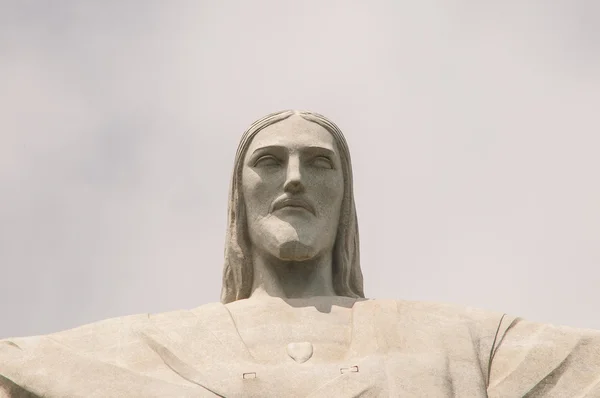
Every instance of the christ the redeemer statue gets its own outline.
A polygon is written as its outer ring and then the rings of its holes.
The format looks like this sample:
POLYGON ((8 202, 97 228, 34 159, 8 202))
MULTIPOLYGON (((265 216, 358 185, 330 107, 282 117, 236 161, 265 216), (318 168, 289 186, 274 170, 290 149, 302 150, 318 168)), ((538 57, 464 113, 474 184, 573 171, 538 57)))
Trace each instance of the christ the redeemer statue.
POLYGON ((221 301, 189 310, 115 318, 48 335, 0 340, 0 397, 458 397, 600 397, 600 332, 535 323, 511 315, 445 304, 394 300, 369 300, 364 297, 359 257, 358 227, 353 196, 351 160, 348 147, 340 129, 325 117, 312 112, 282 111, 257 120, 243 135, 236 155, 231 187, 221 301))

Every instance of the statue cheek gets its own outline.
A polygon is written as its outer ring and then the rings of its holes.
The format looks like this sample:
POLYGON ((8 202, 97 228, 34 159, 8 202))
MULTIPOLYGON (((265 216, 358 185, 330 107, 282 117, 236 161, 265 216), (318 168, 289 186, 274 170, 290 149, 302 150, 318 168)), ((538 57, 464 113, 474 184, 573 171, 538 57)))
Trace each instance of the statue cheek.
POLYGON ((262 172, 257 172, 251 169, 244 171, 243 180, 244 191, 247 191, 251 194, 256 194, 256 191, 264 196, 269 195, 275 195, 277 190, 282 188, 285 181, 285 174, 277 170, 270 170, 262 172))
POLYGON ((344 181, 343 176, 340 170, 329 170, 328 172, 324 173, 314 180, 315 189, 322 193, 321 195, 327 196, 333 199, 337 196, 341 196, 343 194, 344 186, 344 181))
POLYGON ((245 192, 250 190, 255 189, 256 186, 261 184, 263 179, 257 172, 250 168, 245 168, 242 175, 242 187, 245 192))
POLYGON ((273 199, 269 199, 272 194, 272 185, 266 180, 256 173, 251 172, 244 174, 243 183, 243 193, 247 206, 248 210, 262 209, 266 204, 270 204, 273 199))
POLYGON ((340 206, 343 196, 343 183, 339 183, 339 181, 334 180, 332 181, 328 181, 320 185, 318 189, 314 192, 318 194, 317 202, 318 201, 320 206, 322 206, 330 211, 335 208, 340 206))

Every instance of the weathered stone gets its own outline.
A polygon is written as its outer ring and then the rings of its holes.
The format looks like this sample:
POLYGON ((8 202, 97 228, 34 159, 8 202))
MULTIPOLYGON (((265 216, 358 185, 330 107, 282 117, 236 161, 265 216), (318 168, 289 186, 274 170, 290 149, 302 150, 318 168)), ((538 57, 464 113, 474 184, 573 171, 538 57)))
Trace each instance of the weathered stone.
POLYGON ((311 112, 285 111, 258 120, 243 136, 236 157, 229 201, 229 218, 221 303, 207 304, 192 310, 151 315, 144 314, 111 319, 44 336, 0 340, 0 396, 91 397, 267 397, 430 397, 447 396, 470 397, 575 397, 600 397, 600 332, 528 322, 505 314, 436 303, 364 299, 359 257, 358 229, 352 189, 352 171, 349 152, 341 131, 330 120, 311 112))

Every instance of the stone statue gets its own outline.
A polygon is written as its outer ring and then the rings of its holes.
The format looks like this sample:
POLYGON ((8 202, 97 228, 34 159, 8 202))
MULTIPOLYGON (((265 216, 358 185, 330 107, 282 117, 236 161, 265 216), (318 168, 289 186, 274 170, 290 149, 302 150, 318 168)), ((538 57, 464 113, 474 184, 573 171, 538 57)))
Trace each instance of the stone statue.
POLYGON ((257 120, 243 135, 236 156, 229 201, 229 219, 221 301, 190 310, 119 317, 44 336, 0 340, 0 396, 89 397, 386 397, 600 397, 600 332, 534 323, 510 315, 443 304, 389 300, 369 300, 364 298, 360 265, 357 219, 353 198, 351 162, 347 144, 339 128, 325 117, 312 112, 282 111, 257 120))

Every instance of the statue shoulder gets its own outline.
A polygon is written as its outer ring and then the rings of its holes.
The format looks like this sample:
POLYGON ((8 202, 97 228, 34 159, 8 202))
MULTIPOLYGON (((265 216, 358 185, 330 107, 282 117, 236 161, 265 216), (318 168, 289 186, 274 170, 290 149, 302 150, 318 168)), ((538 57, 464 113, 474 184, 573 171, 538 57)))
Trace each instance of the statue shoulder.
POLYGON ((148 319, 148 314, 138 314, 128 316, 116 317, 94 322, 69 329, 44 335, 38 335, 22 337, 8 338, 0 340, 0 346, 5 345, 9 345, 18 347, 23 350, 29 350, 34 349, 45 342, 50 340, 78 351, 84 351, 97 349, 107 344, 112 344, 116 338, 121 337, 126 330, 130 329, 132 325, 143 323, 148 319))
POLYGON ((475 307, 447 303, 420 301, 397 301, 399 325, 409 324, 404 329, 412 328, 422 334, 428 332, 435 335, 452 346, 454 350, 474 351, 482 372, 488 380, 494 353, 508 330, 520 319, 502 312, 487 310, 475 307))
POLYGON ((376 302, 379 305, 395 305, 397 309, 399 316, 408 315, 420 317, 436 318, 441 322, 448 322, 471 323, 481 325, 487 325, 490 327, 497 327, 500 321, 504 317, 508 317, 504 312, 492 311, 474 307, 455 304, 430 301, 392 300, 378 300, 368 300, 373 306, 376 302))
POLYGON ((202 327, 221 318, 208 319, 222 304, 200 306, 193 310, 184 310, 153 314, 140 314, 107 319, 52 334, 0 340, 0 398, 4 393, 19 394, 26 392, 51 396, 87 396, 90 388, 86 383, 90 380, 97 380, 109 395, 101 396, 118 396, 121 388, 127 390, 130 386, 140 392, 140 396, 198 396, 198 392, 182 386, 181 377, 167 366, 157 351, 165 350, 183 357, 193 345, 204 349, 189 353, 198 356, 191 359, 213 361, 225 352, 212 332, 202 327), (123 381, 118 389, 110 383, 116 375, 123 381))
POLYGON ((86 354, 93 354, 112 349, 118 342, 121 346, 133 343, 139 339, 140 333, 150 333, 155 332, 160 333, 171 332, 204 322, 211 322, 223 307, 222 303, 213 303, 200 306, 191 310, 179 310, 153 314, 146 313, 110 318, 65 330, 44 335, 0 339, 0 348, 11 349, 17 347, 21 350, 31 352, 41 349, 49 343, 58 344, 75 352, 86 354))
POLYGON ((515 318, 501 312, 485 310, 479 308, 446 303, 422 301, 375 299, 357 301, 355 307, 361 312, 372 313, 381 312, 386 314, 386 319, 391 320, 394 316, 399 325, 413 324, 423 326, 430 325, 433 329, 441 331, 447 329, 454 332, 460 327, 468 331, 471 336, 484 338, 493 340, 497 333, 503 333, 515 318))
POLYGON ((493 311, 472 307, 455 304, 429 301, 420 301, 389 299, 358 299, 354 305, 355 310, 374 311, 372 310, 383 311, 390 313, 397 313, 399 317, 408 316, 417 317, 421 316, 448 321, 462 322, 489 323, 497 326, 498 323, 505 314, 503 312, 493 311))
POLYGON ((507 329, 500 333, 492 355, 488 393, 489 397, 520 396, 545 396, 549 394, 553 396, 600 396, 600 331, 589 329, 580 329, 566 326, 543 323, 516 318, 507 329))
POLYGON ((514 323, 521 318, 501 312, 488 310, 476 307, 447 303, 420 301, 399 301, 398 305, 401 311, 410 312, 415 316, 420 315, 440 324, 455 325, 460 325, 468 329, 470 334, 484 346, 491 349, 514 323))

